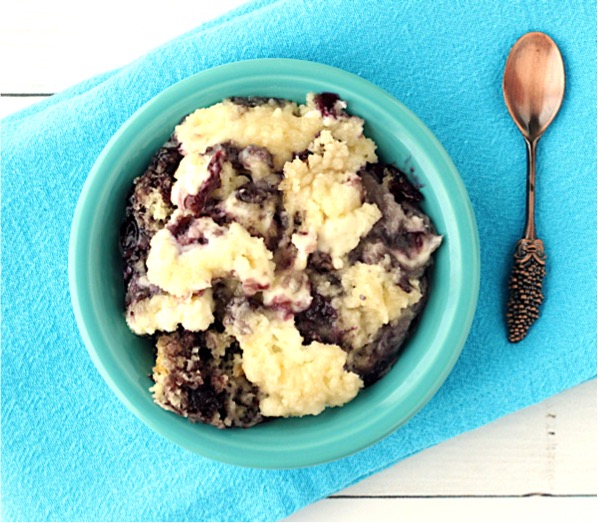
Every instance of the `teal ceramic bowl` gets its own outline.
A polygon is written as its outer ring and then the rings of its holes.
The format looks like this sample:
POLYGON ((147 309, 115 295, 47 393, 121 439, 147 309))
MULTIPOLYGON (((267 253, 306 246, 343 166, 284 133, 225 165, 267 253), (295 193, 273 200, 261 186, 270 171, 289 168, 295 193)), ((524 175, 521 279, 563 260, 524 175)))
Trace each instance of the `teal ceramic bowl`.
POLYGON ((342 458, 372 445, 404 424, 432 398, 452 369, 468 336, 477 300, 479 281, 479 249, 477 231, 469 198, 455 166, 436 138, 412 112, 384 91, 359 77, 322 64, 284 59, 266 59, 231 63, 194 75, 165 90, 137 111, 116 133, 97 160, 85 183, 77 206, 72 227, 69 257, 69 276, 73 307, 83 340, 98 371, 123 403, 153 430, 186 449, 212 459, 243 466, 267 468, 287 468, 308 466, 342 458), (149 392, 153 355, 152 344, 129 331, 124 318, 122 270, 118 244, 119 227, 124 214, 126 196, 134 178, 142 173, 156 150, 167 140, 175 125, 195 108, 208 106, 230 96, 272 96, 304 101, 307 92, 334 91, 347 101, 350 112, 366 119, 366 134, 376 141, 381 159, 413 172, 423 185, 424 207, 445 239, 436 255, 429 300, 414 336, 408 341, 398 362, 386 376, 341 408, 329 409, 315 417, 281 419, 248 429, 220 430, 204 424, 194 424, 155 405, 149 392))

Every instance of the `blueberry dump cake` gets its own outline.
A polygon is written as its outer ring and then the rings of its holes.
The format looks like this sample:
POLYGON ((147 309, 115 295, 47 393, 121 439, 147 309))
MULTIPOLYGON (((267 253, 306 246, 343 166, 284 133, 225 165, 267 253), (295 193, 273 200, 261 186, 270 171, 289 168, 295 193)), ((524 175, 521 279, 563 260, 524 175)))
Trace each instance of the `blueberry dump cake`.
POLYGON ((157 405, 186 417, 222 428, 252 426, 275 417, 316 415, 328 407, 340 406, 352 400, 361 389, 379 380, 393 366, 424 305, 428 289, 428 268, 441 239, 419 205, 423 195, 397 167, 378 162, 375 143, 363 134, 363 120, 346 112, 346 103, 333 93, 309 94, 305 104, 270 98, 231 98, 189 114, 153 158, 145 172, 134 181, 121 231, 121 245, 124 267, 126 322, 135 335, 150 337, 155 347, 152 394, 157 405))

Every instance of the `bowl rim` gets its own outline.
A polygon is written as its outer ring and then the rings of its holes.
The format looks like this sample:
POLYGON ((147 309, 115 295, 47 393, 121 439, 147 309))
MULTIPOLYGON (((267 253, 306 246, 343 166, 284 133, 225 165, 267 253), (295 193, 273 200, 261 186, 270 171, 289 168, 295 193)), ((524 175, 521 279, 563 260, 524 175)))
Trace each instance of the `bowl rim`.
MULTIPOLYGON (((68 270, 71 300, 76 321, 85 346, 94 364, 107 384, 128 409, 153 430, 182 447, 208 458, 231 464, 259 468, 291 468, 315 465, 339 459, 364 449, 383 439, 414 416, 435 394, 451 372, 459 357, 470 331, 477 305, 480 280, 480 255, 478 231, 472 206, 464 184, 451 158, 436 137, 415 114, 386 91, 361 77, 338 68, 312 61, 278 58, 266 58, 239 61, 225 64, 192 75, 170 86, 153 97, 133 113, 111 138, 96 160, 83 186, 74 214, 69 245, 68 270), (371 435, 358 430, 350 440, 334 445, 328 452, 307 452, 301 456, 277 454, 275 458, 264 456, 264 452, 233 452, 225 445, 221 446, 218 440, 189 442, 178 433, 151 417, 123 391, 123 383, 114 377, 103 354, 97 350, 81 301, 82 283, 81 264, 76 261, 84 243, 86 229, 82 225, 85 210, 93 199, 93 191, 114 146, 135 130, 141 122, 166 100, 175 100, 177 93, 195 85, 211 85, 231 75, 247 75, 274 78, 281 76, 333 78, 346 89, 366 89, 376 100, 377 105, 384 104, 385 110, 418 132, 421 149, 430 148, 434 154, 433 162, 442 169, 461 206, 460 244, 463 250, 468 250, 469 284, 459 293, 454 318, 449 332, 452 350, 444 354, 442 370, 431 377, 431 384, 425 392, 416 397, 400 419, 392 420, 376 418, 377 431, 371 435)), ((427 367, 422 373, 431 372, 427 367)))

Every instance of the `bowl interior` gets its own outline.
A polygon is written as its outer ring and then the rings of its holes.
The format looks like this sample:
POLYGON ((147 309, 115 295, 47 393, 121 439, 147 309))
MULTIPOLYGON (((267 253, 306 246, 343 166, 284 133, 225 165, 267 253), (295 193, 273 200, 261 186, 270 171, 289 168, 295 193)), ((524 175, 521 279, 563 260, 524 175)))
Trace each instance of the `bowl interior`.
POLYGON ((404 423, 430 399, 451 371, 468 334, 477 299, 479 276, 479 251, 476 227, 469 199, 453 163, 433 135, 410 111, 381 89, 356 76, 321 64, 291 60, 268 59, 233 63, 200 73, 171 87, 142 107, 115 135, 97 161, 84 186, 73 221, 69 259, 69 272, 74 310, 84 343, 102 376, 128 408, 157 432, 183 447, 213 459, 245 466, 283 468, 311 465, 337 459, 371 445, 404 423), (380 157, 413 174, 423 186, 424 207, 445 239, 436 255, 429 300, 414 336, 408 341, 400 358, 389 374, 342 408, 328 409, 317 417, 282 419, 248 429, 221 430, 202 424, 194 424, 155 405, 148 390, 154 350, 147 341, 132 334, 124 321, 122 268, 118 247, 119 228, 124 215, 126 197, 134 178, 143 172, 153 154, 168 138, 176 124, 192 110, 213 104, 229 96, 275 96, 303 102, 307 92, 334 91, 347 101, 350 112, 366 119, 365 133, 377 143, 380 157))

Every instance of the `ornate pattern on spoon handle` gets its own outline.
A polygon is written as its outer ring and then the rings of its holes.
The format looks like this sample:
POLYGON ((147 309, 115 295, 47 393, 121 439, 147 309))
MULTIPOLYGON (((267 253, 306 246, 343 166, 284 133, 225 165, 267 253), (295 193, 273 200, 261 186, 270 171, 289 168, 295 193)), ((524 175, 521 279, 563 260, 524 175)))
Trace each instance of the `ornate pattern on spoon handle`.
POLYGON ((509 286, 509 297, 507 311, 508 339, 513 343, 521 341, 527 334, 531 326, 539 316, 539 307, 543 300, 542 283, 545 273, 546 256, 542 240, 523 238, 518 242, 514 258, 515 259, 509 286))

